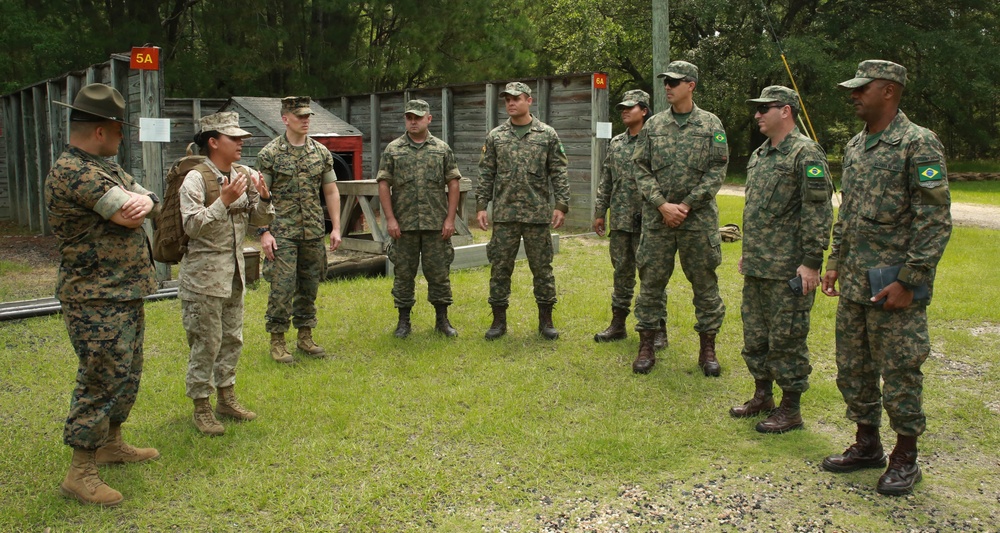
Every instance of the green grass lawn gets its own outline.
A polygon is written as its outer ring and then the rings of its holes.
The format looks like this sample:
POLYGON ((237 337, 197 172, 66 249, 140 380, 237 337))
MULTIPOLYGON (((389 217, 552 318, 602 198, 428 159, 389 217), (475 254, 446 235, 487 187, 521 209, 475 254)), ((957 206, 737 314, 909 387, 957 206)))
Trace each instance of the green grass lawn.
MULTIPOLYGON (((912 497, 890 498, 875 494, 876 470, 837 475, 820 470, 820 460, 852 443, 853 429, 834 381, 834 299, 818 296, 810 339, 813 356, 812 388, 802 397, 806 429, 779 436, 756 434, 753 420, 732 420, 726 410, 748 399, 754 386, 739 355, 741 345, 739 243, 725 244, 719 275, 728 314, 719 339, 722 378, 704 378, 697 369, 690 286, 677 269, 668 302, 670 343, 651 375, 634 376, 629 368, 638 346, 635 333, 619 343, 595 344, 591 337, 610 320, 611 267, 605 239, 563 237, 555 263, 559 299, 554 318, 562 337, 553 343, 539 338, 529 270, 523 262, 516 267, 508 336, 491 343, 481 338, 491 319, 487 302, 488 268, 454 272, 452 317, 461 337, 449 340, 433 333, 433 308, 423 300, 414 311, 414 333, 405 341, 391 337, 395 322, 389 279, 363 279, 325 283, 320 291, 317 341, 337 356, 280 367, 270 361, 263 323, 267 284, 247 293, 245 345, 237 386, 242 401, 260 417, 245 425, 226 422, 225 437, 202 438, 192 426, 192 403, 183 395, 187 353, 178 300, 147 304, 146 364, 140 396, 123 434, 132 444, 157 447, 163 457, 149 464, 102 468, 102 477, 127 497, 120 507, 107 510, 83 506, 58 494, 71 452, 60 441, 77 364, 60 315, 0 324, 3 371, 0 375, 0 531, 501 531, 994 531, 1000 519, 1000 411, 996 354, 1000 348, 1000 291, 982 275, 1000 253, 998 232, 957 227, 939 274, 930 316, 933 353, 924 367, 928 432, 919 442, 924 479, 912 497)), ((740 222, 741 198, 719 197, 723 223, 740 222)), ((418 301, 426 296, 426 283, 419 282, 418 301)), ((882 436, 892 443, 887 421, 882 436)))
POLYGON ((987 205, 1000 206, 1000 181, 980 181, 976 182, 950 182, 949 187, 951 191, 952 201, 958 203, 987 204, 987 205))

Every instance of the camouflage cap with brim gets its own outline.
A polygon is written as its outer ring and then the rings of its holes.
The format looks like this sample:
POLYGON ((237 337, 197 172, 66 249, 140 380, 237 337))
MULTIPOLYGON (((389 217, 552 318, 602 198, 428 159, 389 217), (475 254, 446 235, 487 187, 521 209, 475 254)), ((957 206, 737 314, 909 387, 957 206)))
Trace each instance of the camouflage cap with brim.
POLYGON ((290 96, 281 99, 281 114, 290 113, 298 116, 305 115, 310 115, 314 114, 310 107, 311 100, 309 96, 290 96))
POLYGON ((650 98, 649 94, 644 91, 636 89, 628 91, 623 95, 623 100, 616 105, 616 109, 630 108, 640 104, 643 104, 648 107, 650 98))
POLYGON ((204 132, 216 131, 229 137, 238 138, 251 137, 251 133, 239 127, 239 116, 237 112, 227 111, 204 116, 200 120, 201 131, 204 132))
POLYGON ((430 111, 429 105, 426 101, 418 99, 408 101, 405 107, 404 114, 412 114, 421 117, 427 115, 430 111))
POLYGON ((866 60, 859 63, 857 71, 854 78, 837 84, 839 87, 847 89, 855 89, 863 86, 877 79, 881 79, 895 82, 905 87, 907 82, 907 72, 905 67, 893 62, 882 60, 866 60))
POLYGON ((674 61, 668 64, 666 71, 657 75, 657 78, 662 78, 681 79, 688 78, 694 81, 698 81, 699 75, 699 70, 694 64, 684 61, 674 61))
POLYGON ((521 94, 531 95, 531 90, 529 86, 522 82, 511 82, 506 84, 505 89, 499 93, 501 97, 505 95, 518 96, 521 94))
POLYGON ((797 93, 793 90, 784 86, 775 85, 766 87, 762 91, 760 97, 746 100, 747 104, 779 103, 790 106, 796 111, 800 111, 800 103, 797 93))

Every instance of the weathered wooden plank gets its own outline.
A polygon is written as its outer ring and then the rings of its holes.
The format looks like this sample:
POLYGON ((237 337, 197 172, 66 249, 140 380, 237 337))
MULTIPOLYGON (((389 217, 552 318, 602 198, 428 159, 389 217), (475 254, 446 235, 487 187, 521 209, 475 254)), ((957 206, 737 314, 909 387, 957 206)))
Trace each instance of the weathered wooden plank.
POLYGON ((38 168, 36 163, 38 155, 37 140, 32 122, 34 117, 32 88, 22 91, 21 104, 22 141, 23 173, 21 188, 22 195, 20 200, 25 206, 26 217, 22 224, 26 226, 32 231, 39 231, 41 226, 39 221, 37 184, 38 180, 38 168))
POLYGON ((550 118, 551 102, 551 85, 548 79, 542 78, 537 81, 534 101, 537 106, 537 117, 543 122, 548 123, 550 118))
POLYGON ((37 204, 39 228, 43 235, 51 235, 51 229, 48 223, 47 210, 44 193, 44 182, 53 161, 51 153, 51 138, 48 127, 48 112, 49 104, 47 98, 47 84, 43 85, 37 85, 32 88, 34 133, 37 152, 35 161, 36 169, 36 182, 32 188, 37 192, 37 196, 34 200, 37 204))
POLYGON ((369 158, 369 163, 367 169, 369 175, 375 175, 374 169, 378 168, 382 148, 379 141, 381 137, 381 108, 380 97, 377 93, 370 96, 370 133, 368 138, 370 143, 369 158))
POLYGON ((441 88, 441 137, 449 146, 453 144, 455 140, 454 131, 455 133, 454 120, 454 106, 452 90, 448 88, 441 88))

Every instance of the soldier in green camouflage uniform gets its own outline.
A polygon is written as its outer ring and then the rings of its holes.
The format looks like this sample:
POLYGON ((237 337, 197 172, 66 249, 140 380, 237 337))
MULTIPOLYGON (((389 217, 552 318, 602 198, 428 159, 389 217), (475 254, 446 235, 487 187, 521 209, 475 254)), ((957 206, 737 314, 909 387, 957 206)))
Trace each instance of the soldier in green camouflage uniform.
POLYGON ((71 106, 57 101, 53 103, 71 108, 69 146, 56 161, 46 179, 44 192, 51 226, 60 243, 61 259, 56 290, 71 343, 78 357, 76 383, 63 433, 63 443, 73 448, 71 467, 60 487, 63 494, 89 504, 112 506, 122 502, 123 496, 100 479, 97 465, 140 462, 160 456, 153 448, 134 448, 121 439, 121 425, 127 420, 137 396, 143 367, 144 297, 157 289, 148 240, 142 226, 147 217, 159 215, 159 200, 110 158, 117 154, 122 138, 126 102, 118 91, 104 84, 91 84, 82 88, 71 106))
POLYGON ((274 198, 275 220, 269 228, 261 228, 261 245, 265 255, 264 271, 271 286, 266 314, 266 329, 271 335, 271 356, 276 362, 291 363, 295 359, 286 349, 284 333, 288 330, 290 315, 294 327, 298 329, 297 348, 308 356, 323 357, 326 352, 313 341, 312 331, 317 325, 315 302, 320 282, 325 278, 327 259, 324 243, 325 223, 319 195, 323 194, 332 224, 329 250, 334 251, 340 246, 340 196, 337 188, 332 156, 327 148, 308 136, 311 111, 309 97, 286 97, 281 100, 282 119, 286 127, 285 133, 271 141, 258 153, 256 167, 262 174, 274 198))
POLYGON ((204 434, 221 435, 225 430, 213 414, 209 398, 213 391, 218 392, 216 413, 242 422, 256 419, 256 414, 242 406, 235 395, 236 369, 243 345, 245 271, 243 243, 248 223, 265 227, 275 216, 267 186, 254 170, 234 164, 241 158, 243 140, 252 135, 239 127, 239 115, 235 112, 221 112, 200 118, 201 132, 194 138, 206 160, 187 173, 179 190, 180 208, 184 230, 189 238, 186 252, 181 261, 179 275, 179 296, 181 300, 182 319, 190 349, 185 392, 194 402, 193 420, 197 429, 204 434), (219 185, 211 189, 205 186, 213 182, 219 185))
POLYGON ((795 125, 800 106, 798 95, 786 86, 770 86, 763 89, 760 97, 746 101, 756 106, 755 117, 761 132, 769 138, 752 154, 747 167, 746 198, 743 216, 744 229, 743 248, 739 266, 744 278, 742 313, 744 336, 742 355, 757 386, 753 398, 729 412, 734 417, 748 417, 773 410, 772 382, 776 380, 782 391, 781 407, 755 427, 761 433, 780 433, 803 426, 799 405, 801 394, 808 389, 811 370, 807 340, 810 324, 810 315, 833 220, 831 180, 825 153, 818 144, 801 133, 795 125), (787 281, 797 276, 802 282, 802 289, 792 292, 787 281))
POLYGON ((897 438, 887 469, 877 482, 878 493, 894 495, 909 494, 922 475, 917 464, 917 437, 925 431, 925 417, 922 407, 922 364, 930 353, 926 308, 928 301, 914 301, 914 290, 924 284, 932 294, 936 267, 951 235, 950 196, 942 144, 932 131, 912 123, 898 107, 907 78, 905 68, 889 61, 871 60, 860 62, 855 78, 839 84, 850 91, 857 115, 865 121, 865 128, 848 143, 843 158, 843 200, 834 229, 831 252, 823 282, 824 293, 840 297, 837 312, 837 383, 847 405, 847 418, 857 423, 857 440, 843 453, 825 458, 822 467, 833 472, 848 472, 863 468, 880 468, 886 464, 879 433, 883 405, 897 438), (897 279, 873 296, 868 278, 869 269, 901 265, 897 279))
POLYGON ((455 231, 455 218, 460 197, 459 184, 460 174, 454 154, 448 144, 429 133, 427 129, 432 119, 427 101, 411 99, 405 108, 406 133, 389 143, 384 151, 377 176, 380 202, 393 241, 387 253, 394 266, 393 297, 400 317, 394 335, 404 339, 411 331, 410 312, 415 302, 414 288, 417 269, 421 265, 428 284, 428 300, 436 309, 436 330, 450 337, 458 336, 448 319, 447 310, 452 301, 450 281, 450 266, 455 256, 451 238, 455 231))
MULTIPOLYGON (((626 338, 625 320, 631 308, 636 276, 636 253, 641 235, 642 197, 636 186, 632 156, 638 134, 652 113, 649 107, 649 94, 641 90, 632 90, 625 93, 623 101, 616 105, 628 130, 611 139, 603 166, 596 196, 593 230, 602 237, 609 231, 609 253, 614 270, 612 300, 612 320, 607 329, 594 335, 595 342, 607 342, 626 338)), ((656 337, 657 350, 666 346, 665 322, 656 337)))
POLYGON ((485 336, 491 340, 506 334, 506 310, 508 306, 511 280, 517 252, 522 238, 534 283, 534 293, 539 312, 539 331, 546 339, 555 340, 559 335, 552 323, 552 309, 556 301, 555 281, 552 268, 553 251, 549 228, 560 228, 569 209, 570 194, 565 151, 555 130, 530 114, 531 89, 523 82, 510 82, 499 95, 504 98, 509 119, 488 134, 479 165, 480 173, 476 197, 478 223, 483 230, 488 228, 487 206, 492 202, 495 227, 486 252, 491 263, 490 298, 494 319, 485 336))
POLYGON ((673 272, 675 255, 679 254, 682 270, 692 285, 697 322, 695 328, 700 337, 699 366, 706 375, 718 376, 721 370, 715 354, 715 337, 723 322, 725 307, 719 293, 716 269, 721 262, 721 240, 718 229, 718 209, 715 198, 724 180, 728 163, 728 148, 725 131, 718 117, 694 105, 693 92, 698 80, 698 69, 694 64, 674 60, 659 77, 663 78, 670 108, 657 114, 648 121, 638 136, 633 154, 638 188, 644 199, 642 235, 637 257, 640 280, 640 293, 635 306, 640 343, 638 355, 633 364, 633 372, 648 373, 655 364, 653 341, 660 320, 666 318, 664 291, 673 272))

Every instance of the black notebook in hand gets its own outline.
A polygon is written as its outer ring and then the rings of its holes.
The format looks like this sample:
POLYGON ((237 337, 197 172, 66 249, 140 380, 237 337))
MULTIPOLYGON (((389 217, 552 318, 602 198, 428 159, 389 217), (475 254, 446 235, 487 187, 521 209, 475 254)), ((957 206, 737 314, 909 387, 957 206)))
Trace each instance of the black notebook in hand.
MULTIPOLYGON (((896 281, 903 265, 895 265, 878 268, 873 268, 868 270, 868 275, 871 288, 871 295, 873 297, 883 290, 888 285, 896 281)), ((913 289, 913 300, 925 302, 929 300, 929 292, 927 283, 923 283, 913 289)), ((876 306, 881 307, 887 299, 884 297, 874 303, 876 306)))

